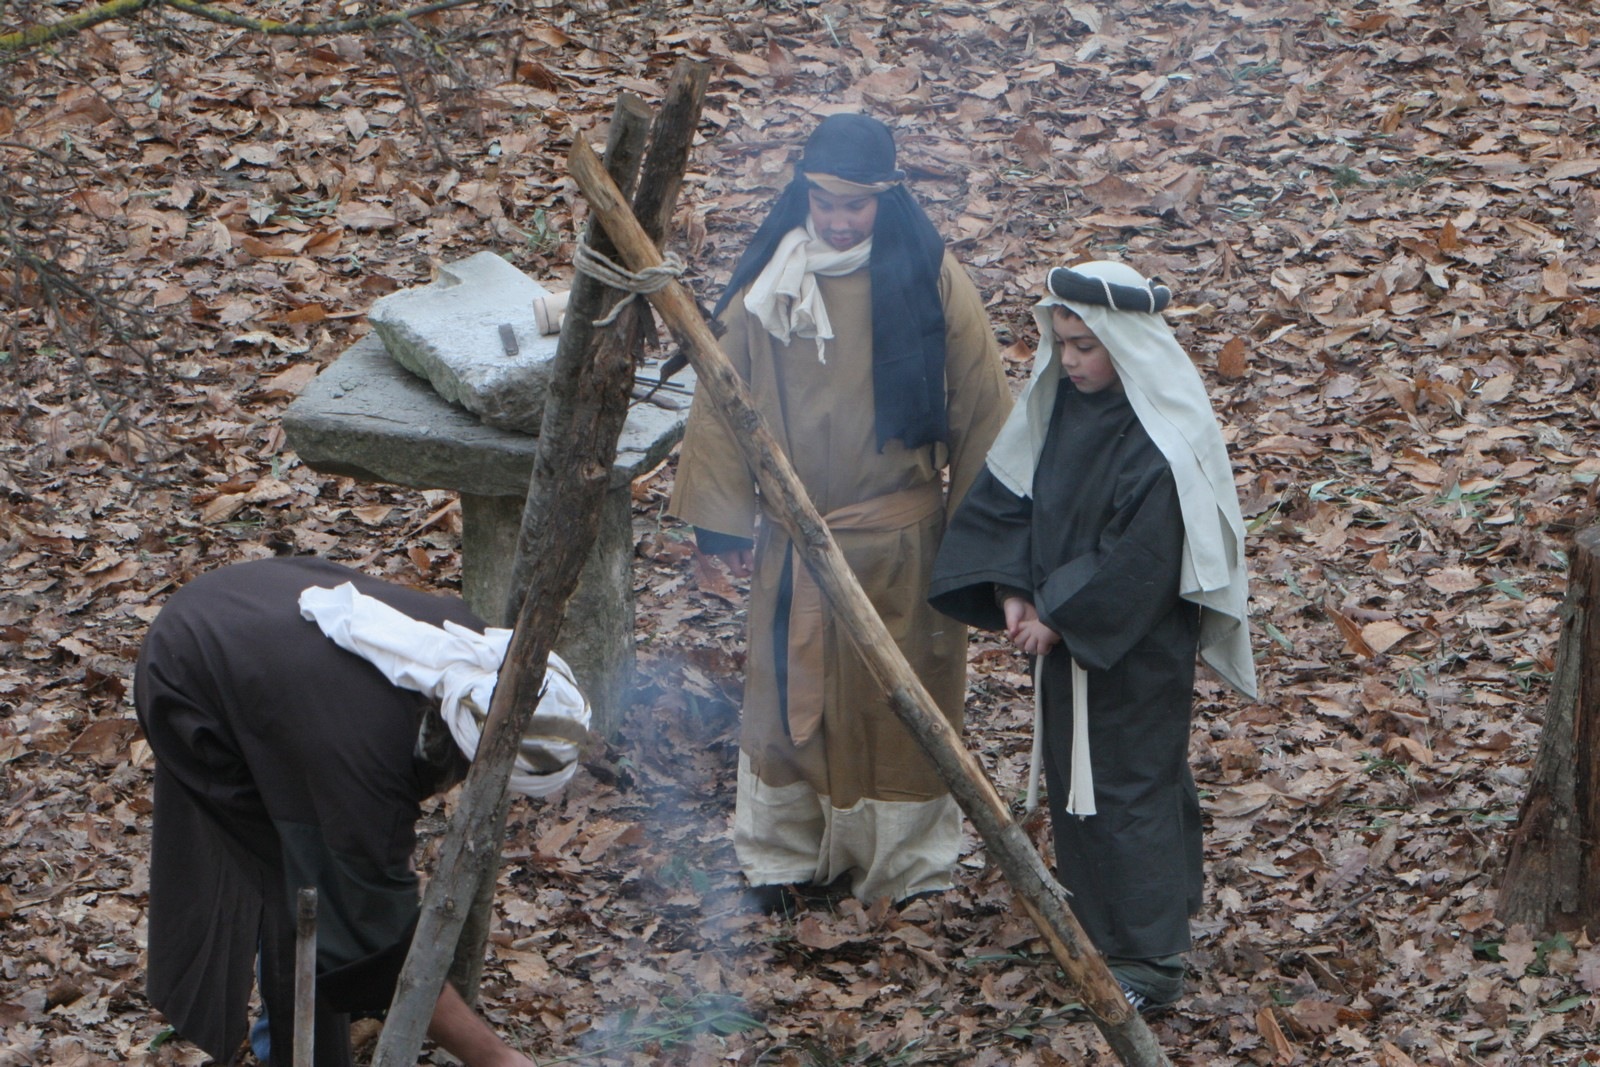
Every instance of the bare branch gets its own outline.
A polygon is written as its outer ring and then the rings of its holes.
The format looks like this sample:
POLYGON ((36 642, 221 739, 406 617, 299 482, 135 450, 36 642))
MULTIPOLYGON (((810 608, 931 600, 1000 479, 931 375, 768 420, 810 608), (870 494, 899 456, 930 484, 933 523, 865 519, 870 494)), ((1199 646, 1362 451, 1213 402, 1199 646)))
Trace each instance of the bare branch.
POLYGON ((19 52, 72 35, 99 24, 132 15, 161 0, 111 0, 108 3, 77 13, 45 26, 36 26, 0 36, 0 52, 19 52))
POLYGON ((385 15, 312 23, 288 23, 275 20, 252 18, 194 0, 110 0, 104 4, 45 26, 36 26, 0 36, 0 53, 16 53, 67 37, 104 22, 126 17, 150 7, 165 6, 211 21, 265 34, 296 37, 324 36, 359 31, 372 31, 399 25, 436 12, 480 3, 484 0, 439 0, 404 11, 385 15))

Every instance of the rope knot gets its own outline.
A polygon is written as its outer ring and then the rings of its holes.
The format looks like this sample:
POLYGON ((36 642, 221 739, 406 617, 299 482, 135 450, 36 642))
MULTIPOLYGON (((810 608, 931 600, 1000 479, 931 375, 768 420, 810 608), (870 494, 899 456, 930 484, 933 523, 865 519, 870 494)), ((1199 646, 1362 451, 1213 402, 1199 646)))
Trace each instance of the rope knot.
POLYGON ((615 305, 607 316, 592 323, 596 328, 612 324, 625 307, 639 296, 657 292, 673 282, 686 271, 686 264, 675 252, 667 252, 661 263, 638 272, 630 271, 588 245, 579 243, 574 258, 574 270, 586 274, 607 286, 629 294, 615 305))

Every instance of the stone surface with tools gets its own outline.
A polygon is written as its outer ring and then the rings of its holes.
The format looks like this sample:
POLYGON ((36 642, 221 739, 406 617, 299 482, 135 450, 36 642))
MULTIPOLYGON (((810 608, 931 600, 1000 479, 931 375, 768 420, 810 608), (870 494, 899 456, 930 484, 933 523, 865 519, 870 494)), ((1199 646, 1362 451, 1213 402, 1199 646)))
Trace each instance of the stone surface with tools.
POLYGON ((541 334, 534 310, 536 298, 550 295, 548 290, 495 253, 483 252, 442 268, 434 282, 377 299, 367 317, 393 360, 430 382, 441 396, 469 410, 489 426, 531 434, 538 433, 559 336, 541 334))
MULTIPOLYGON (((491 253, 446 268, 457 281, 444 287, 425 286, 413 292, 433 292, 428 299, 390 303, 386 326, 355 343, 308 385, 283 415, 290 447, 313 469, 365 481, 458 491, 461 502, 463 598, 490 625, 509 625, 509 591, 524 503, 539 442, 533 434, 501 428, 442 394, 437 379, 465 381, 457 360, 463 349, 486 344, 494 357, 502 352, 499 325, 510 319, 524 355, 547 345, 552 358, 557 337, 540 337, 533 324, 532 298, 546 290, 491 253), (503 299, 489 300, 469 280, 496 277, 523 302, 514 318, 503 299), (404 367, 387 347, 384 334, 404 333, 410 358, 404 367), (452 303, 457 298, 478 317, 473 326, 452 303), (507 282, 508 270, 528 284, 507 282), (446 345, 426 340, 446 336, 446 345)), ((557 648, 572 664, 595 707, 597 723, 610 722, 626 697, 632 669, 633 631, 631 481, 663 462, 682 435, 694 378, 687 369, 647 399, 635 399, 620 439, 596 540, 574 594, 557 648)), ((646 367, 640 371, 640 396, 658 372, 646 367)), ((494 402, 501 411, 521 404, 504 395, 494 402)), ((495 387, 503 394, 514 390, 508 375, 495 387)))

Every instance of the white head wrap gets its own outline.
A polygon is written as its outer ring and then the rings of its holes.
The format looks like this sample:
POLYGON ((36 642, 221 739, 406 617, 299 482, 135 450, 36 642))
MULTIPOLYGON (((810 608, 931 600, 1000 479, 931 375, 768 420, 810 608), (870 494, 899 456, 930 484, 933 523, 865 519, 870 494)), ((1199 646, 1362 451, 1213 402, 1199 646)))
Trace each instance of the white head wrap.
MULTIPOLYGON (((1161 315, 1141 310, 1119 310, 1094 304, 1063 300, 1047 290, 1047 294, 1034 309, 1041 337, 1030 382, 988 454, 987 466, 1006 487, 1021 496, 1031 496, 1034 470, 1044 442, 1061 374, 1055 348, 1051 308, 1062 305, 1080 317, 1108 350, 1122 386, 1141 424, 1168 462, 1176 482, 1185 529, 1179 595, 1201 607, 1200 656, 1243 696, 1256 699, 1257 688, 1248 630, 1244 527, 1226 447, 1201 377, 1161 315)), ((1109 283, 1149 290, 1150 283, 1133 268, 1117 262, 1097 261, 1073 266, 1074 273, 1109 283)))
MULTIPOLYGON (((352 582, 332 588, 310 587, 302 591, 299 601, 302 616, 312 621, 337 645, 371 662, 392 684, 438 699, 443 717, 461 751, 470 759, 474 758, 500 669, 512 635, 510 629, 488 628, 481 634, 446 620, 442 628, 414 619, 377 599, 358 592, 352 582)), ((547 796, 561 789, 575 774, 579 748, 569 740, 535 733, 522 739, 521 751, 536 750, 561 766, 555 773, 541 773, 521 754, 507 784, 510 790, 529 797, 547 796)), ((537 716, 564 719, 587 729, 591 716, 589 704, 579 689, 566 662, 551 653, 537 716)))

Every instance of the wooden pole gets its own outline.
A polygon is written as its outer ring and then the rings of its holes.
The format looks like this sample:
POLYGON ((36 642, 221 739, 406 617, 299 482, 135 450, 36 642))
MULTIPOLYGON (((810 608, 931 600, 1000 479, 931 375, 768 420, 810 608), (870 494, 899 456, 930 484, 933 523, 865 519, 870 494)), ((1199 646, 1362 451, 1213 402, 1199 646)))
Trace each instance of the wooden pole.
MULTIPOLYGON (((580 442, 575 432, 564 439, 540 433, 532 486, 542 486, 548 508, 534 521, 564 532, 564 536, 540 538, 546 549, 538 555, 499 675, 481 740, 443 842, 436 875, 429 883, 412 941, 372 1062, 375 1067, 414 1067, 447 969, 453 960, 474 900, 481 898, 497 867, 508 803, 506 786, 526 721, 537 708, 549 655, 595 532, 631 384, 631 364, 607 367, 584 363, 584 350, 558 350, 551 389, 620 397, 624 408, 607 444, 586 434, 580 442)), ((648 109, 635 97, 625 95, 614 110, 607 156, 636 170, 648 125, 648 109)), ((567 315, 592 318, 607 295, 598 285, 575 286, 567 315)), ((476 1000, 476 981, 462 995, 476 1000)), ((523 536, 526 540, 529 517, 525 514, 523 536)))
POLYGON ((299 888, 297 899, 294 1001, 294 1020, 292 1060, 294 1067, 313 1067, 315 1039, 316 933, 317 907, 317 889, 313 886, 299 888))
MULTIPOLYGON (((531 524, 550 507, 552 494, 562 491, 552 479, 570 476, 570 469, 554 442, 568 441, 581 423, 594 432, 603 432, 592 409, 573 414, 581 373, 597 340, 592 324, 595 318, 604 316, 617 297, 592 279, 580 274, 574 281, 567 315, 552 364, 550 386, 541 420, 540 445, 527 493, 519 538, 526 538, 531 524), (547 458, 546 442, 552 444, 547 458)), ((477 1002, 499 871, 499 849, 511 797, 502 791, 494 816, 496 848, 485 852, 467 916, 455 949, 448 978, 470 1005, 477 1002)), ((643 156, 650 119, 649 107, 633 94, 622 94, 615 105, 604 164, 621 186, 631 186, 643 156)), ((524 591, 532 573, 530 549, 519 542, 508 617, 518 619, 524 591)), ((585 239, 605 243, 601 251, 613 250, 602 233, 590 232, 585 239)))
MULTIPOLYGON (((650 295, 651 302, 684 343, 702 389, 729 420, 761 487, 765 511, 782 522, 868 667, 888 695, 897 714, 927 752, 975 827, 1116 1054, 1133 1067, 1171 1067, 1151 1032, 1127 1002, 1105 963, 1083 934, 1057 883, 970 752, 962 745, 895 644, 756 408, 746 385, 727 360, 687 290, 676 282, 650 295)), ((658 266, 662 259, 588 145, 575 136, 568 169, 632 272, 658 266)))
POLYGON ((1590 527, 1575 538, 1554 673, 1546 707, 1532 779, 1512 835, 1497 905, 1497 917, 1505 924, 1523 923, 1538 935, 1586 928, 1600 931, 1600 849, 1591 844, 1600 830, 1600 630, 1595 613, 1600 601, 1600 527, 1590 527))
MULTIPOLYGON (((415 1063, 442 981, 447 958, 456 950, 458 975, 468 901, 492 899, 507 808, 506 784, 525 728, 541 697, 546 664, 595 533, 633 383, 634 348, 618 343, 567 345, 564 332, 553 369, 551 400, 547 400, 518 547, 519 561, 527 560, 512 638, 500 671, 480 746, 446 835, 435 878, 429 884, 419 921, 373 1061, 374 1067, 410 1067, 415 1063)), ((676 192, 692 145, 707 77, 703 64, 680 66, 656 127, 644 170, 654 184, 676 192)), ((623 96, 614 112, 607 164, 625 175, 637 170, 649 110, 635 97, 623 96)), ((619 296, 580 273, 567 308, 568 323, 602 318, 619 296)), ((464 997, 474 1001, 482 953, 482 936, 471 941, 478 963, 464 997)), ((640 198, 655 197, 663 231, 672 211, 672 198, 660 199, 660 188, 640 198)), ((599 227, 591 225, 584 239, 593 246, 605 238, 599 227)))
MULTIPOLYGON (((616 442, 626 418, 633 368, 650 313, 647 306, 635 300, 611 326, 596 333, 592 320, 605 315, 621 295, 581 273, 575 279, 541 423, 540 440, 571 442, 565 451, 586 456, 615 455, 616 442), (607 380, 627 380, 621 391, 582 387, 585 368, 605 368, 607 380)), ((704 63, 681 61, 674 70, 650 131, 648 151, 640 163, 634 133, 613 142, 605 166, 611 174, 638 174, 635 206, 652 240, 660 246, 667 233, 701 113, 709 69, 704 63)), ((549 538, 572 537, 574 532, 549 523, 569 461, 552 448, 550 463, 536 462, 525 505, 511 585, 509 613, 513 619, 519 615, 537 563, 550 551, 549 538)), ((498 847, 488 862, 455 954, 449 978, 469 1003, 476 1003, 499 868, 498 847)), ((594 732, 611 737, 618 717, 616 709, 595 708, 594 732)), ((602 230, 586 236, 591 245, 609 257, 617 252, 602 230)), ((624 96, 631 126, 645 105, 624 96)), ((506 806, 495 816, 503 837, 506 806)))
MULTIPOLYGON (((551 386, 542 416, 539 438, 567 439, 578 426, 593 427, 590 432, 604 438, 612 421, 624 419, 632 383, 622 397, 606 396, 602 410, 593 410, 578 393, 576 376, 569 378, 559 370, 570 360, 574 366, 593 361, 616 368, 624 360, 631 369, 641 350, 644 330, 650 319, 648 308, 638 301, 631 302, 614 324, 598 334, 592 320, 604 317, 623 295, 581 272, 575 278, 559 341, 551 386)), ((632 164, 638 173, 635 213, 652 242, 659 247, 665 239, 699 122, 709 70, 705 64, 682 60, 675 68, 650 133, 650 147, 641 164, 632 164)), ((536 462, 530 482, 508 594, 508 616, 517 618, 534 568, 547 546, 540 543, 540 516, 547 514, 549 491, 558 473, 536 462)), ((594 729, 604 737, 614 736, 620 709, 596 707, 594 729)), ((610 237, 602 230, 588 234, 589 246, 609 258, 617 254, 610 237)), ((608 152, 607 172, 632 174, 634 170, 620 169, 608 152)), ((615 435, 609 448, 614 455, 615 435)), ((628 182, 617 183, 626 191, 628 182)))

